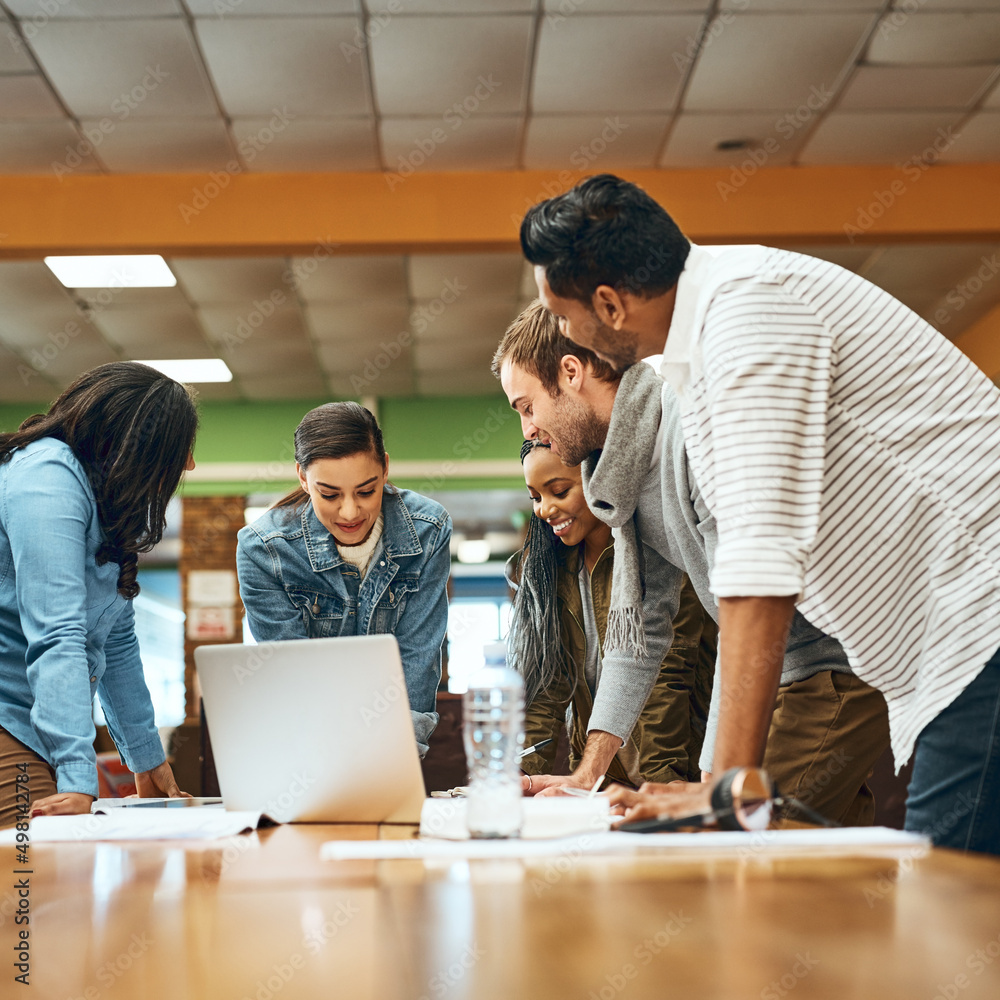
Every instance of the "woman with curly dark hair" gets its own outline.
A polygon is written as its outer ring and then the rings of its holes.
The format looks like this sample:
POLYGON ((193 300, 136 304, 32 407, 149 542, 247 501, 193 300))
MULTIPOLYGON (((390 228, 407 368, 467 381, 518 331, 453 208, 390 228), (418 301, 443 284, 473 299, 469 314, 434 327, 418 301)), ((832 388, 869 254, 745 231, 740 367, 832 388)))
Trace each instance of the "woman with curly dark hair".
POLYGON ((110 732, 142 796, 180 795, 158 736, 135 635, 132 599, 138 594, 137 557, 162 539, 167 504, 186 469, 194 468, 191 456, 198 416, 188 388, 143 364, 117 361, 86 372, 58 397, 47 414, 29 417, 16 432, 0 434, 0 827, 10 826, 23 816, 89 812, 97 791, 92 701, 99 692, 110 732))

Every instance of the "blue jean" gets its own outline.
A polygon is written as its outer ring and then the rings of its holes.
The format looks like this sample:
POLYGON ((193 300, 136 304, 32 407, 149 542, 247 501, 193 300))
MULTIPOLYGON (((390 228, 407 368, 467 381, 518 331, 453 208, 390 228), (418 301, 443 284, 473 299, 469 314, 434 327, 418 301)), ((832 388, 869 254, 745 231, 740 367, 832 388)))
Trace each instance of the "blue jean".
POLYGON ((914 757, 914 772, 908 789, 905 829, 928 834, 936 846, 1000 855, 1000 654, 999 650, 961 695, 924 728, 918 740, 914 757))

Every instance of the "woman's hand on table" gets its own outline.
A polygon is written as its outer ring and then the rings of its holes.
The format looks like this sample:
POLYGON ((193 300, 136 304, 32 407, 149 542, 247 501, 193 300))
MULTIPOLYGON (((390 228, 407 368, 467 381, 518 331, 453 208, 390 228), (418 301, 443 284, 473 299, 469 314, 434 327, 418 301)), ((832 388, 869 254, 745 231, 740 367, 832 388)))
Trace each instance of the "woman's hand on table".
POLYGON ((94 800, 93 796, 82 793, 59 793, 37 800, 31 805, 30 817, 41 816, 83 814, 90 813, 92 804, 94 800))

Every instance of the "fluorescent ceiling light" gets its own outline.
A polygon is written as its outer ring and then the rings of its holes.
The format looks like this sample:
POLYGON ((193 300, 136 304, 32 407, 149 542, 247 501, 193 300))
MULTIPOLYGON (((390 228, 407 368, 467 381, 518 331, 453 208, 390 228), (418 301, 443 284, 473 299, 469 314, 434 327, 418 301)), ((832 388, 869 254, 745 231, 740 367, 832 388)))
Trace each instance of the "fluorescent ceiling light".
POLYGON ((117 255, 105 256, 89 255, 85 256, 50 256, 44 258, 45 263, 65 287, 75 289, 84 288, 169 287, 176 286, 176 279, 161 255, 117 255))
POLYGON ((180 382, 191 383, 218 382, 230 382, 233 376, 225 362, 217 358, 203 358, 199 359, 142 360, 138 362, 147 365, 180 382))

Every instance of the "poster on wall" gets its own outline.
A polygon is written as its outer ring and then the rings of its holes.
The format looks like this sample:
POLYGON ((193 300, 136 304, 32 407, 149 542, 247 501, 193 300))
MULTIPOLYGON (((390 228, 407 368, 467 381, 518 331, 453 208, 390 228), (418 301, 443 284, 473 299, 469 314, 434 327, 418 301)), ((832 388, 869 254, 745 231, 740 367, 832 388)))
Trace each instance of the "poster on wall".
POLYGON ((187 614, 186 629, 188 638, 197 641, 223 641, 235 639, 236 634, 234 609, 230 607, 190 607, 187 614))

